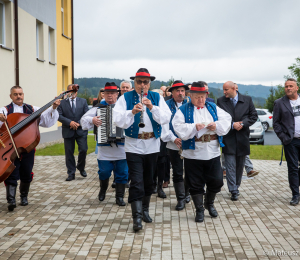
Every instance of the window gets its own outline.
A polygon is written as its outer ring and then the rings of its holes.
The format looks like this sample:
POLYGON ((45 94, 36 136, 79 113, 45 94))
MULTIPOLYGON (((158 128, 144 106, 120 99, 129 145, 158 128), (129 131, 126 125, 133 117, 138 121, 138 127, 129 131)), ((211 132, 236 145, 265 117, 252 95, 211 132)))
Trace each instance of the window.
POLYGON ((49 44, 48 42, 49 50, 49 62, 55 63, 55 30, 50 27, 49 28, 49 44))
POLYGON ((61 0, 61 15, 62 31, 62 35, 64 36, 68 36, 69 32, 68 34, 68 5, 67 0, 61 0))
POLYGON ((66 66, 62 66, 62 91, 63 91, 67 90, 68 80, 68 67, 66 66))
POLYGON ((36 21, 36 56, 39 61, 44 61, 44 45, 43 38, 44 40, 43 33, 43 23, 37 20, 36 21))
POLYGON ((5 45, 5 7, 4 3, 0 1, 0 43, 1 45, 5 45))

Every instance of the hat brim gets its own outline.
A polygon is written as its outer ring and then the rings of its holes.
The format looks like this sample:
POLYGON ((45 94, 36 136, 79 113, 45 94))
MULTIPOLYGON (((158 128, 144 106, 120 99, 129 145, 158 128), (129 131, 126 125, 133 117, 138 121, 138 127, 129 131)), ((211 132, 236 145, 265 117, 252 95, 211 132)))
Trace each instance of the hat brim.
POLYGON ((168 92, 172 92, 174 90, 178 88, 182 88, 181 87, 185 88, 185 90, 189 91, 189 87, 186 85, 181 85, 183 86, 178 86, 169 88, 168 91, 168 92))
MULTIPOLYGON (((149 76, 138 76, 139 77, 146 78, 150 78, 151 81, 154 81, 155 79, 155 77, 153 76, 147 77, 149 76)), ((133 80, 136 78, 136 77, 137 76, 133 76, 131 77, 129 78, 133 80)))
POLYGON ((206 91, 200 91, 190 90, 189 93, 207 93, 208 95, 208 92, 206 91))

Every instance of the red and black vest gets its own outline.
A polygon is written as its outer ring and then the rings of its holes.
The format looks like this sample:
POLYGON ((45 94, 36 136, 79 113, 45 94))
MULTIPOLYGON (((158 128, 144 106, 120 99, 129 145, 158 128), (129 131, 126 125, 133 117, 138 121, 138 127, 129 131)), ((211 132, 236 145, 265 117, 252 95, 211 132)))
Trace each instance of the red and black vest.
MULTIPOLYGON (((35 111, 34 110, 33 106, 23 103, 23 113, 27 114, 31 114, 35 111)), ((4 107, 7 109, 7 115, 12 114, 10 113, 14 113, 14 107, 12 102, 11 104, 10 104, 4 107)))

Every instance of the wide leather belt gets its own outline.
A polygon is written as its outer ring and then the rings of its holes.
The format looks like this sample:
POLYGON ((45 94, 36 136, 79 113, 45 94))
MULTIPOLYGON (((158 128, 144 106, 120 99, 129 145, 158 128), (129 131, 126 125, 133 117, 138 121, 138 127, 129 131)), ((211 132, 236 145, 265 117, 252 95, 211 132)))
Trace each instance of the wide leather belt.
POLYGON ((196 138, 195 136, 195 142, 200 142, 204 143, 205 142, 209 142, 213 140, 217 140, 218 138, 218 136, 216 134, 214 135, 205 134, 203 135, 199 138, 196 138))
POLYGON ((155 137, 154 132, 143 132, 142 134, 138 134, 138 139, 145 139, 143 140, 149 139, 155 137))

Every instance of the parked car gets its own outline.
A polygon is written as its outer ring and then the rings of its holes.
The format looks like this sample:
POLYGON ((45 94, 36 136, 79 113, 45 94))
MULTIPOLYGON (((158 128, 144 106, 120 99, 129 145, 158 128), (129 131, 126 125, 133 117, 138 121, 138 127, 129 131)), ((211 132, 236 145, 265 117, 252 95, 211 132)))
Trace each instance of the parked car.
POLYGON ((264 145, 264 141, 265 131, 263 127, 262 123, 259 118, 258 118, 256 122, 251 126, 250 127, 250 143, 253 144, 259 144, 264 145))
POLYGON ((88 105, 89 110, 92 108, 94 107, 92 105, 88 105))
POLYGON ((273 117, 272 113, 269 112, 268 109, 256 109, 257 112, 261 122, 262 122, 263 127, 265 131, 268 131, 269 127, 273 127, 273 117))

